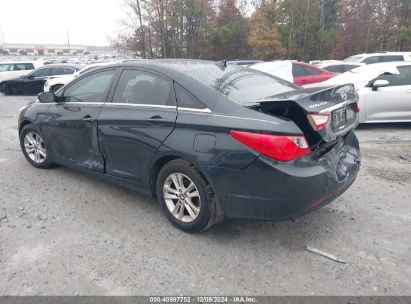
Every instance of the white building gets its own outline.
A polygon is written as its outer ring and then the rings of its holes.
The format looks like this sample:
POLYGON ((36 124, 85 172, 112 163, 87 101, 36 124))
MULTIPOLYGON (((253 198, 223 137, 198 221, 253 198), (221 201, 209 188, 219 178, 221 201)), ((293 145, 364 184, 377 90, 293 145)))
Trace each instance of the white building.
POLYGON ((65 45, 43 44, 21 44, 5 43, 0 45, 0 51, 7 55, 38 55, 42 56, 43 55, 74 55, 83 54, 87 52, 87 46, 81 45, 65 45))

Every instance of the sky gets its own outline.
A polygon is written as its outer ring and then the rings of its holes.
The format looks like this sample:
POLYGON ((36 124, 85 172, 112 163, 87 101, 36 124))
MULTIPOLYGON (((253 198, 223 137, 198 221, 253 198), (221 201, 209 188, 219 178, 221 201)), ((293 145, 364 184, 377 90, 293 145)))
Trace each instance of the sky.
POLYGON ((123 0, 0 0, 0 42, 11 43, 67 44, 67 29, 69 32, 70 44, 92 45, 103 46, 109 45, 108 35, 114 36, 121 28, 118 21, 126 16, 123 4, 123 0))

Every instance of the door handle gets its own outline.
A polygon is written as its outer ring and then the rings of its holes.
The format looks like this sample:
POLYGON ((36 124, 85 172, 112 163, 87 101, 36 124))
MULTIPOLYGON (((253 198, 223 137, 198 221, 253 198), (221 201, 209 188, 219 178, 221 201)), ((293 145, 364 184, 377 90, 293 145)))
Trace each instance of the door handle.
POLYGON ((86 115, 81 119, 87 123, 85 124, 91 124, 93 121, 93 117, 92 119, 91 115, 86 115))
POLYGON ((165 125, 166 123, 166 118, 165 120, 162 116, 158 115, 155 115, 151 117, 147 120, 151 123, 149 124, 156 125, 165 125))

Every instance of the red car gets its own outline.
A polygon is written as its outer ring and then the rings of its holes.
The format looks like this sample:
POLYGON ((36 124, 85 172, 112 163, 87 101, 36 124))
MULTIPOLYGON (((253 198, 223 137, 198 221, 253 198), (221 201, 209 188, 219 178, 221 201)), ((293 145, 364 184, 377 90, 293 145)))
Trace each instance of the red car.
POLYGON ((337 73, 333 73, 313 65, 307 63, 296 61, 292 61, 292 71, 294 83, 298 85, 302 85, 320 82, 327 80, 337 75, 337 73))

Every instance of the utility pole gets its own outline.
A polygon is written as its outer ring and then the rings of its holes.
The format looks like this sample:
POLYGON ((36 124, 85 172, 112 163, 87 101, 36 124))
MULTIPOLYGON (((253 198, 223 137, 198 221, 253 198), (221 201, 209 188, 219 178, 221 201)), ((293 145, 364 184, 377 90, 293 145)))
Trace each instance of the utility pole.
POLYGON ((69 32, 67 28, 67 41, 69 50, 69 54, 71 54, 71 49, 70 45, 69 32))

